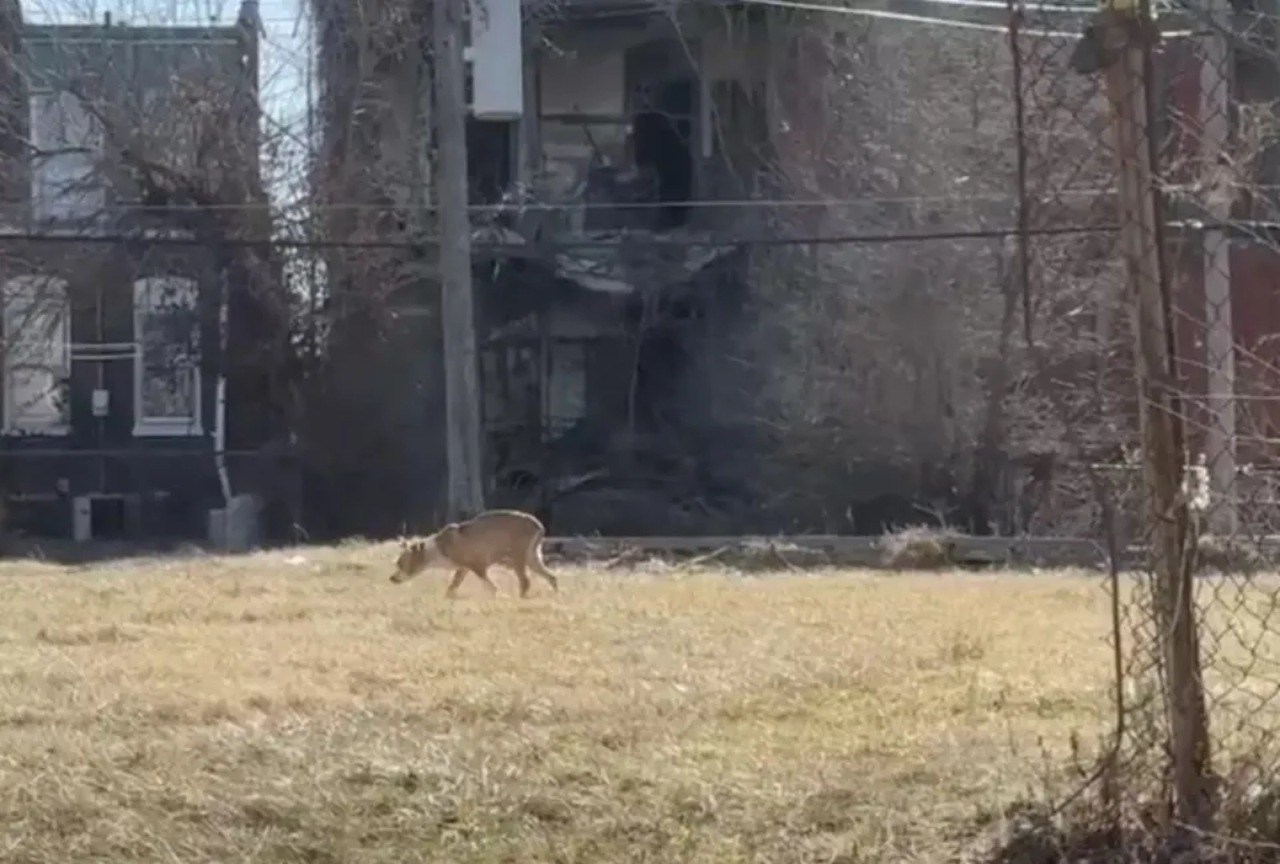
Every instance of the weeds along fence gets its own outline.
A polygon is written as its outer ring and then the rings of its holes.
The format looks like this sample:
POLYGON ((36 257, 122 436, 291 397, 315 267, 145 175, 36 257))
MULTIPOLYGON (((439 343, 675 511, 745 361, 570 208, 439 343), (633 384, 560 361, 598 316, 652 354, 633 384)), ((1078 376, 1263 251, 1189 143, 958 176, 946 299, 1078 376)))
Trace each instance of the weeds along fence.
POLYGON ((1133 542, 1146 551, 1136 573, 1122 573, 1114 558, 1111 578, 1117 709, 1114 739, 1094 778, 1115 843, 1134 861, 1185 853, 1215 860, 1280 859, 1280 829, 1272 814, 1280 772, 1280 584, 1274 576, 1276 554, 1277 358, 1280 310, 1273 297, 1280 271, 1271 211, 1277 204, 1274 155, 1277 142, 1275 19, 1233 15, 1227 3, 1207 2, 1152 14, 1147 3, 1100 9, 1076 40, 1046 34, 1031 12, 1013 10, 1010 25, 1018 146, 1019 236, 1023 337, 1044 392, 1075 453, 1117 453, 1109 468, 1087 471, 1112 555, 1133 542), (1090 187, 1113 190, 1105 196, 1083 195, 1090 187))

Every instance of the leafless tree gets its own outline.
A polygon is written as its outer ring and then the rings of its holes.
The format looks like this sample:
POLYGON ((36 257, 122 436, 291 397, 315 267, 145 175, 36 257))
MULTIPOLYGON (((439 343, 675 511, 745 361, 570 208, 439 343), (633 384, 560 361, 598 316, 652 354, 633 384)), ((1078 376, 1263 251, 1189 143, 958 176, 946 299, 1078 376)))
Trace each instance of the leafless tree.
MULTIPOLYGON (((1016 486, 1048 482, 1043 465, 1061 445, 1063 426, 1092 411, 1089 423, 1106 425, 1109 409, 1081 397, 1082 358, 1097 356, 1089 327, 1104 291, 1108 241, 1090 235, 1038 238, 1036 228, 1073 222, 1087 227, 1105 221, 1096 192, 1110 181, 1104 147, 1086 131, 1101 106, 1086 81, 1067 82, 1067 52, 1028 51, 1023 58, 1055 69, 1024 70, 1023 139, 1017 138, 1015 84, 1009 41, 1003 34, 847 18, 798 16, 775 30, 776 56, 790 58, 776 74, 773 186, 781 197, 831 201, 823 207, 779 208, 773 217, 778 234, 882 238, 756 255, 762 307, 750 342, 756 363, 769 363, 761 411, 779 457, 769 484, 833 530, 877 530, 885 519, 924 518, 919 508, 940 507, 975 530, 1026 528, 1016 486), (1016 235, 1022 198, 1030 236, 1024 270, 1016 235), (1059 369, 1037 367, 1027 347, 1030 333, 1059 369), (908 240, 915 235, 983 233, 973 239, 908 240), (1018 148, 1026 151, 1026 195, 1019 195, 1018 148), (1057 372, 1071 368, 1072 386, 1062 388, 1057 372)), ((1105 435, 1084 436, 1102 450, 1105 435)))

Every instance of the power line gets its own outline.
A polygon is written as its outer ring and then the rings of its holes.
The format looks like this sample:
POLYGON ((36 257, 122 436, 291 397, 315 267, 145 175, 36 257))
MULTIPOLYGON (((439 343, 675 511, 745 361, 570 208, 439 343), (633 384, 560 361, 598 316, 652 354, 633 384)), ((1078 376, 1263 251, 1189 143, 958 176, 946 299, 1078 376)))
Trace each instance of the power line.
MULTIPOLYGON (((1014 11, 1021 12, 1071 14, 1090 16, 1098 10, 1098 4, 1094 2, 1073 3, 1029 2, 1022 0, 1015 0, 1014 11)), ((927 2, 960 7, 996 9, 1009 11, 1009 3, 1002 0, 921 0, 927 2)), ((1168 12, 1174 8, 1171 3, 1152 2, 1152 6, 1155 11, 1162 9, 1168 12)))
MULTIPOLYGON (((807 209, 884 205, 959 204, 977 203, 992 204, 1016 204, 1018 199, 1013 191, 963 194, 864 196, 847 198, 776 199, 770 198, 706 199, 636 202, 540 202, 495 204, 472 204, 467 208, 470 213, 515 214, 522 212, 557 212, 611 210, 654 210, 672 207, 693 209, 807 209)), ((237 203, 152 205, 134 204, 103 208, 103 212, 259 212, 270 209, 283 218, 302 210, 314 213, 345 212, 370 213, 405 213, 413 209, 407 206, 372 204, 357 202, 305 202, 280 204, 237 203)), ((1043 205, 1090 198, 1114 196, 1118 191, 1110 188, 1065 189, 1034 197, 1032 203, 1043 205)), ((1196 192, 1196 186, 1166 185, 1162 191, 1171 194, 1196 192)), ((1256 191, 1280 191, 1280 185, 1262 184, 1248 187, 1256 191)), ((439 208, 433 204, 419 209, 432 213, 439 208)))
MULTIPOLYGON (((546 202, 499 204, 471 204, 466 208, 470 213, 515 214, 522 212, 563 212, 625 210, 657 210, 672 207, 713 210, 718 209, 807 209, 886 205, 987 203, 991 204, 1016 203, 1016 196, 992 193, 985 195, 894 196, 824 199, 701 199, 619 203, 609 202, 546 202)), ((320 203, 257 204, 245 203, 151 205, 143 204, 103 208, 103 212, 131 213, 136 212, 247 212, 278 211, 277 216, 288 217, 292 211, 377 213, 435 212, 440 209, 436 204, 417 207, 347 202, 320 203)), ((1083 190, 1079 193, 1067 192, 1036 203, 1049 203, 1060 198, 1083 198, 1114 195, 1114 190, 1083 190)))
MULTIPOLYGON (((900 21, 913 23, 997 33, 1007 35, 1009 27, 951 19, 937 18, 883 10, 837 6, 826 4, 802 2, 802 0, 743 0, 749 5, 755 5, 841 15, 900 21)), ((1076 39, 1080 37, 1080 32, 1034 30, 1029 28, 1019 28, 1019 33, 1034 36, 1066 38, 1076 39)))
MULTIPOLYGON (((838 6, 827 4, 803 2, 799 0, 742 0, 746 4, 861 17, 875 18, 996 33, 1007 35, 1010 29, 1005 26, 892 12, 883 10, 838 6)), ((1077 39, 1081 36, 1081 32, 1041 30, 1032 28, 1019 28, 1019 34, 1030 36, 1077 39)), ((1179 38, 1193 35, 1193 30, 1167 31, 1160 34, 1165 38, 1179 38)), ((954 0, 955 5, 965 5, 961 0, 954 0)))
MULTIPOLYGON (((543 241, 531 243, 473 240, 472 248, 496 251, 560 251, 596 248, 696 248, 742 246, 841 245, 875 245, 913 242, 1000 239, 1023 234, 1018 228, 1002 228, 902 233, 859 233, 820 235, 742 237, 628 236, 624 234, 613 240, 584 239, 543 241)), ((299 240, 276 238, 259 240, 233 237, 209 240, 186 236, 163 235, 155 236, 123 234, 95 235, 17 233, 0 235, 0 243, 30 243, 201 247, 324 249, 385 249, 420 250, 436 246, 438 238, 431 237, 418 240, 299 240)), ((1115 233, 1120 226, 1110 224, 1090 226, 1077 225, 1036 228, 1025 232, 1027 236, 1058 236, 1115 233)))
MULTIPOLYGON (((1108 224, 1051 226, 1022 230, 1016 227, 903 233, 849 233, 845 234, 747 237, 741 236, 694 237, 684 236, 629 236, 624 234, 610 240, 574 239, 518 243, 474 239, 472 248, 496 251, 564 251, 578 249, 698 248, 740 246, 770 247, 814 245, 885 245, 899 243, 1001 239, 1018 236, 1036 237, 1077 236, 1115 233, 1121 229, 1116 223, 1108 224)), ((43 234, 31 232, 0 234, 0 243, 22 243, 203 247, 256 248, 424 250, 436 245, 438 238, 428 237, 416 240, 308 240, 282 238, 256 239, 228 237, 210 241, 189 236, 130 234, 43 234)), ((1174 231, 1193 232, 1216 228, 1232 232, 1234 236, 1256 239, 1260 235, 1280 235, 1280 223, 1242 220, 1219 224, 1195 220, 1173 220, 1165 224, 1174 231)))
MULTIPOLYGON (((126 31, 132 28, 204 30, 213 30, 233 28, 237 25, 235 19, 202 20, 195 18, 184 21, 149 21, 144 17, 123 16, 113 22, 111 28, 126 31)), ((42 27, 92 27, 101 25, 101 17, 91 15, 75 16, 75 20, 46 20, 38 16, 34 16, 27 12, 27 23, 42 27)), ((260 17, 260 22, 265 25, 293 25, 301 21, 310 23, 311 17, 308 13, 300 16, 282 16, 276 15, 260 17)))
MULTIPOLYGON (((597 248, 612 248, 633 244, 642 247, 713 247, 738 245, 759 246, 824 245, 875 245, 908 242, 1002 239, 1023 234, 1018 228, 1005 228, 903 233, 851 233, 847 234, 795 236, 791 237, 772 235, 755 238, 702 239, 698 238, 646 238, 637 242, 625 239, 621 242, 607 241, 554 241, 543 244, 500 243, 492 244, 479 241, 472 243, 475 248, 507 249, 512 250, 547 247, 554 249, 597 248)), ((1026 234, 1030 236, 1057 236, 1108 233, 1119 231, 1118 225, 1081 226, 1070 225, 1033 229, 1026 234)))
MULTIPOLYGON (((1066 3, 1022 3, 1021 0, 1015 0, 1015 11, 1023 11, 1067 14, 1090 15, 1097 10, 1097 3, 1076 4, 1066 3)), ((922 0, 928 2, 943 5, 970 8, 993 9, 1008 11, 1009 4, 1000 0, 922 0)))

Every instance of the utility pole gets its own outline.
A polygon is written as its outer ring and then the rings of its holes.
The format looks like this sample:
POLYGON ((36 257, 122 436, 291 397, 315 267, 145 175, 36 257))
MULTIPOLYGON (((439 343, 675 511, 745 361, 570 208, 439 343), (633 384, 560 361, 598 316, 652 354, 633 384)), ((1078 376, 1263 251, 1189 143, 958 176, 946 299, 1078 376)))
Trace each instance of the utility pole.
POLYGON ((1153 163, 1148 95, 1152 45, 1159 36, 1146 2, 1116 4, 1099 12, 1094 26, 1111 114, 1112 140, 1118 163, 1119 248, 1127 270, 1126 298, 1133 326, 1133 351, 1142 443, 1145 517, 1149 532, 1153 608, 1170 728, 1174 817, 1188 844, 1208 831, 1213 817, 1206 782, 1210 765, 1208 717, 1201 673, 1198 624, 1194 601, 1191 513, 1181 483, 1186 466, 1185 423, 1176 387, 1176 351, 1170 293, 1164 271, 1160 204, 1153 163))
POLYGON ((465 0, 432 0, 433 73, 435 86, 436 180, 442 291, 441 316, 446 394, 446 450, 448 462, 448 515, 451 520, 477 514, 484 507, 480 436, 478 370, 471 271, 471 252, 467 173, 465 75, 463 44, 465 0))
POLYGON ((1231 244, 1223 227, 1231 217, 1233 194, 1224 158, 1229 136, 1230 55, 1225 33, 1230 19, 1229 0, 1202 0, 1205 17, 1200 74, 1200 179, 1206 188, 1206 210, 1210 226, 1203 231, 1203 279, 1205 300, 1208 425, 1205 434, 1205 455, 1209 476, 1210 508, 1207 518, 1209 531, 1220 536, 1232 537, 1238 529, 1237 460, 1234 337, 1231 289, 1231 244))

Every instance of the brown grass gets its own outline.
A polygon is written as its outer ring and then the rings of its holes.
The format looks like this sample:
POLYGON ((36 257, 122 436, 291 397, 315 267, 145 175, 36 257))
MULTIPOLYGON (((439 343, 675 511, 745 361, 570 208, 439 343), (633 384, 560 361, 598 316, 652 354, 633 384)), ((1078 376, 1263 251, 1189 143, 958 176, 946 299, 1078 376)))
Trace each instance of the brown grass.
POLYGON ((1037 785, 1077 732, 1088 742, 1107 727, 1107 601, 1098 579, 1073 575, 879 575, 843 572, 747 579, 730 573, 602 573, 564 569, 558 598, 538 585, 525 603, 512 598, 513 580, 496 575, 504 594, 493 599, 473 580, 452 604, 442 598, 444 573, 399 586, 388 584, 393 547, 348 547, 249 556, 142 561, 79 569, 21 563, 0 570, 0 862, 37 862, 493 862, 821 862, 949 860, 967 828, 1037 785))

